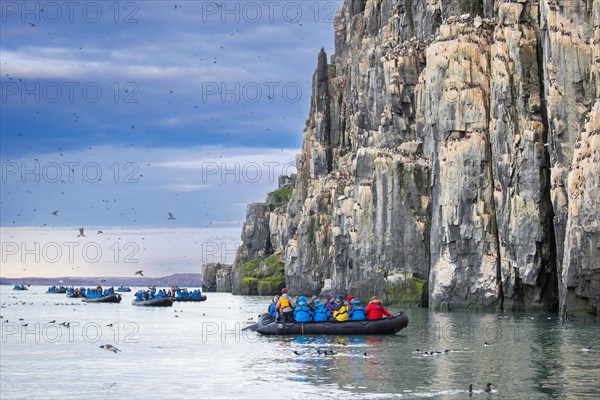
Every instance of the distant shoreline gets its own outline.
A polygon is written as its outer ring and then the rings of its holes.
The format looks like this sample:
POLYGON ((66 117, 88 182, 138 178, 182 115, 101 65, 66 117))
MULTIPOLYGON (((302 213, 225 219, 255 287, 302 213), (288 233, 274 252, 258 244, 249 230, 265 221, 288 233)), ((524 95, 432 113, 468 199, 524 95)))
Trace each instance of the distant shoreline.
POLYGON ((106 286, 118 286, 122 285, 127 286, 172 286, 174 285, 192 287, 202 287, 202 274, 198 273, 186 273, 184 274, 176 274, 160 277, 49 277, 26 277, 10 278, 0 277, 0 285, 10 285, 23 284, 36 286, 40 285, 75 286, 87 286, 91 285, 95 286, 99 285, 106 286))

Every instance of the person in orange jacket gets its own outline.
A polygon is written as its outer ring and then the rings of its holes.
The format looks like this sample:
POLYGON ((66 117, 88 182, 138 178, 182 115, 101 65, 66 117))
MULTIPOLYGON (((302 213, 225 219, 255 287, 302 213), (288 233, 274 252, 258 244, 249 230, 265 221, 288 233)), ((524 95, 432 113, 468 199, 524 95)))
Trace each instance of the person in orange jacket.
POLYGON ((393 317, 384 307, 381 300, 377 296, 373 296, 365 310, 367 319, 370 320, 378 320, 383 318, 383 315, 386 315, 388 317, 393 317))

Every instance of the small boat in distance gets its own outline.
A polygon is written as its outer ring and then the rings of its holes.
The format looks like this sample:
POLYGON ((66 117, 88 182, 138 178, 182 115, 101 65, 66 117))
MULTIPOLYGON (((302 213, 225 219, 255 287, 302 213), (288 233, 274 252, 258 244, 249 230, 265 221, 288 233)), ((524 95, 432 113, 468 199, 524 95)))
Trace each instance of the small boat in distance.
POLYGON ((82 298, 82 302, 93 303, 119 303, 122 299, 120 294, 115 293, 115 291, 112 287, 108 289, 102 290, 102 287, 99 286, 95 288, 87 288, 83 287, 79 288, 69 288, 67 291, 67 297, 77 298, 80 297, 82 298))
POLYGON ((170 307, 173 305, 173 301, 168 297, 158 297, 160 298, 155 298, 147 300, 135 300, 135 298, 132 302, 132 305, 140 306, 155 307, 170 307))
POLYGON ((51 286, 53 287, 49 287, 46 293, 55 294, 62 294, 67 292, 67 288, 63 286, 58 287, 56 286, 51 286))
POLYGON ((198 297, 194 296, 184 297, 171 297, 172 300, 176 302, 197 302, 206 301, 207 297, 206 295, 202 295, 198 297))
POLYGON ((199 289, 194 290, 189 292, 187 288, 176 287, 171 289, 171 293, 176 292, 171 295, 171 300, 179 302, 199 302, 204 301, 207 299, 206 295, 203 295, 199 289))
POLYGON ((119 292, 131 292, 131 288, 130 287, 126 287, 121 285, 122 286, 120 286, 114 291, 119 292))
POLYGON ((255 330, 264 335, 308 335, 306 334, 323 335, 331 334, 338 335, 367 335, 394 334, 405 328, 408 324, 408 318, 402 311, 392 317, 375 320, 353 321, 337 322, 339 321, 307 322, 303 323, 295 322, 281 322, 275 321, 274 317, 269 313, 262 314, 259 318, 255 330))
POLYGON ((19 285, 15 285, 13 288, 13 290, 28 290, 28 288, 23 284, 19 285))

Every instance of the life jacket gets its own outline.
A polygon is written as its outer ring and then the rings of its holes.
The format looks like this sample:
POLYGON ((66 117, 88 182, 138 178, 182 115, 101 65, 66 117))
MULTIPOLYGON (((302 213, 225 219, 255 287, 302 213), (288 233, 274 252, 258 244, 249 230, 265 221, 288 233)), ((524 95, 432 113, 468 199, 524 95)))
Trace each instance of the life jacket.
POLYGON ((352 309, 349 312, 349 316, 351 320, 355 321, 359 321, 366 320, 366 314, 365 309, 366 308, 361 305, 353 305, 352 309))
POLYGON ((327 308, 322 304, 316 305, 316 309, 313 316, 314 321, 323 322, 323 321, 327 321, 331 315, 331 314, 327 308))
POLYGON ((279 300, 280 308, 282 312, 283 312, 285 308, 291 308, 291 306, 290 301, 288 297, 282 296, 279 300))
POLYGON ((309 307, 305 304, 302 304, 297 306, 294 310, 294 318, 296 322, 310 322, 311 320, 311 311, 309 307))
POLYGON ((347 321, 348 319, 348 311, 346 306, 345 305, 341 305, 339 309, 339 310, 334 311, 333 316, 337 321, 342 322, 347 321))

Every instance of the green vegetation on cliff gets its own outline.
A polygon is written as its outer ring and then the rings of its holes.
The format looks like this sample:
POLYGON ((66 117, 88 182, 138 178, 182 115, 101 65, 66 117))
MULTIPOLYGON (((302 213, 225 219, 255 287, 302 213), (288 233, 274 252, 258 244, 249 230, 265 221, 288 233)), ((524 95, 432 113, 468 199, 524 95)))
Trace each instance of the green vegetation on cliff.
POLYGON ((284 187, 269 193, 269 197, 275 202, 269 205, 272 212, 275 208, 288 203, 291 198, 293 192, 293 188, 289 187, 284 187))
POLYGON ((389 303, 416 304, 420 306, 427 306, 428 292, 428 288, 427 281, 416 277, 414 273, 410 272, 399 272, 389 275, 386 274, 385 288, 385 292, 389 303))
POLYGON ((242 275, 242 294, 251 295, 272 295, 278 293, 285 285, 283 254, 276 253, 264 259, 260 257, 245 263, 241 265, 242 275))

